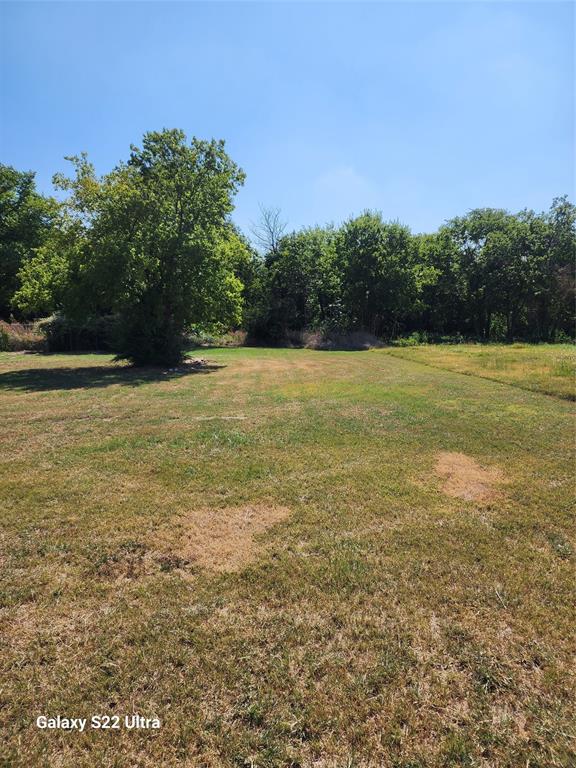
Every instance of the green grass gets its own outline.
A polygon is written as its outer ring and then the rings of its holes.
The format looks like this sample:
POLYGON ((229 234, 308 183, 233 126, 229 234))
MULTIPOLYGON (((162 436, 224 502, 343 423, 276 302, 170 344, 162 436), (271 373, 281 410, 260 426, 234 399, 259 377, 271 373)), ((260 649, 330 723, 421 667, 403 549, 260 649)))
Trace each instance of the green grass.
POLYGON ((466 373, 501 377, 505 384, 444 369, 449 351, 424 349, 349 353, 296 350, 234 349, 204 351, 212 366, 201 372, 136 371, 113 365, 105 355, 52 356, 0 354, 2 569, 1 651, 3 764, 7 766, 144 767, 197 766, 442 768, 446 766, 567 767, 576 763, 573 715, 574 411, 570 401, 525 389, 531 385, 566 395, 551 361, 570 353, 569 347, 450 348, 466 373), (256 550, 239 570, 223 573, 177 557, 187 518, 200 508, 221 516, 242 507, 289 509, 290 515, 258 537, 256 550), (446 495, 434 468, 439 452, 461 453, 500 472, 504 480, 494 498, 472 502, 446 495), (162 719, 160 731, 44 732, 33 726, 36 715, 84 716, 134 712, 162 719), (508 362, 500 370, 478 362, 480 353, 508 362))
POLYGON ((576 346, 567 344, 542 344, 536 345, 524 344, 498 345, 464 344, 460 345, 426 345, 410 348, 399 348, 388 350, 392 355, 465 374, 469 374, 572 400, 576 400, 576 346))

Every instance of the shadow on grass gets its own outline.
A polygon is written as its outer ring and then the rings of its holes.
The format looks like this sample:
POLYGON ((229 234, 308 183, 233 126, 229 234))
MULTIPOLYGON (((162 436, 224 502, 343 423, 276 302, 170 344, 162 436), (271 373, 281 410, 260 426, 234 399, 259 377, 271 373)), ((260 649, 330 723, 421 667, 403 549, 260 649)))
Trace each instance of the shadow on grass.
POLYGON ((227 366, 212 364, 206 364, 201 366, 187 365, 172 369, 155 368, 151 367, 109 366, 35 368, 11 371, 0 374, 0 391, 10 390, 28 392, 101 388, 116 384, 132 387, 137 387, 144 384, 178 379, 193 375, 209 374, 227 366))

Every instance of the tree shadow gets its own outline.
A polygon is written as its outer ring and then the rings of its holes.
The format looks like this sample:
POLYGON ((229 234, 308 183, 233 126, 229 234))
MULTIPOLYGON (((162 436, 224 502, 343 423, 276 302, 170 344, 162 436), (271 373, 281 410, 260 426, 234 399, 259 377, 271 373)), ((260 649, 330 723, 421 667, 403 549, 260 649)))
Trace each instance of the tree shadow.
POLYGON ((5 372, 0 374, 0 391, 5 390, 32 392, 101 388, 117 384, 130 387, 137 387, 144 384, 179 379, 187 376, 213 373, 227 366, 224 365, 204 364, 200 366, 192 365, 185 365, 172 369, 167 369, 150 367, 112 366, 63 367, 49 368, 32 368, 5 372))

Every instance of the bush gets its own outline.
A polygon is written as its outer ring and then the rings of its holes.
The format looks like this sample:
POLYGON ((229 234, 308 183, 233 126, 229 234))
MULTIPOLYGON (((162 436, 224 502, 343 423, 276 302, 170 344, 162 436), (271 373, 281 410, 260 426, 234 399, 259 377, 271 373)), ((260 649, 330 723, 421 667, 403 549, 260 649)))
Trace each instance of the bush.
POLYGON ((0 321, 0 351, 39 351, 45 348, 45 336, 38 323, 28 323, 26 324, 14 322, 10 323, 4 321, 0 321))
POLYGON ((372 334, 365 331, 307 330, 292 330, 286 332, 281 339, 276 340, 276 345, 291 348, 301 348, 321 350, 366 350, 384 346, 382 341, 372 334))
POLYGON ((232 330, 222 334, 213 334, 200 330, 195 329, 186 335, 186 341, 189 345, 197 347, 240 347, 246 345, 247 336, 247 332, 243 330, 232 330))
POLYGON ((366 331, 328 331, 322 333, 319 339, 315 338, 316 334, 304 344, 306 348, 325 350, 366 350, 376 348, 380 348, 384 346, 383 342, 374 335, 366 331))
POLYGON ((418 346, 424 344, 428 344, 430 340, 427 332, 423 331, 423 332, 416 331, 406 337, 398 338, 392 341, 392 345, 400 347, 407 347, 418 346))
POLYGON ((454 345, 466 343, 477 343, 478 339, 471 337, 466 337, 459 333, 452 335, 444 335, 432 333, 425 331, 416 331, 409 335, 404 337, 398 337, 390 342, 392 346, 401 347, 410 347, 428 344, 439 344, 454 345))
POLYGON ((229 347, 237 347, 246 346, 247 332, 243 330, 233 330, 235 331, 230 331, 224 335, 219 339, 221 345, 229 347))
POLYGON ((553 338, 554 343, 565 344, 570 344, 575 343, 575 339, 562 330, 557 330, 554 335, 554 340, 553 338))
POLYGON ((40 325, 46 336, 46 345, 49 352, 98 351, 111 351, 114 346, 114 339, 117 332, 117 319, 113 316, 104 316, 91 318, 82 323, 73 322, 62 315, 57 314, 43 321, 40 325))
POLYGON ((175 327, 158 317, 160 312, 157 307, 149 313, 145 305, 134 308, 133 313, 128 313, 119 320, 117 327, 117 332, 113 333, 114 349, 117 353, 115 360, 126 360, 137 366, 178 366, 183 358, 185 343, 185 338, 175 327))

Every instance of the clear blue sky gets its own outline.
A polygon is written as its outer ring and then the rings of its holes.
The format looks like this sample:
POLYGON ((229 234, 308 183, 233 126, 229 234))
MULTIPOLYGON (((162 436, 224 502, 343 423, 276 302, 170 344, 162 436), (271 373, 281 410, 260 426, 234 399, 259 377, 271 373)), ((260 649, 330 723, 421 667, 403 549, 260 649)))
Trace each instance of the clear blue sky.
POLYGON ((574 193, 574 7, 570 2, 394 3, 136 3, 5 3, 0 4, 1 126, 1 162, 36 171, 40 190, 50 192, 52 173, 67 168, 62 156, 87 150, 99 173, 110 170, 148 130, 177 126, 200 138, 225 138, 230 155, 247 173, 246 185, 238 196, 234 218, 245 230, 258 214, 258 203, 280 207, 291 227, 341 220, 368 207, 381 209, 387 219, 398 218, 417 231, 433 230, 444 220, 478 206, 546 209, 554 196, 574 193))

